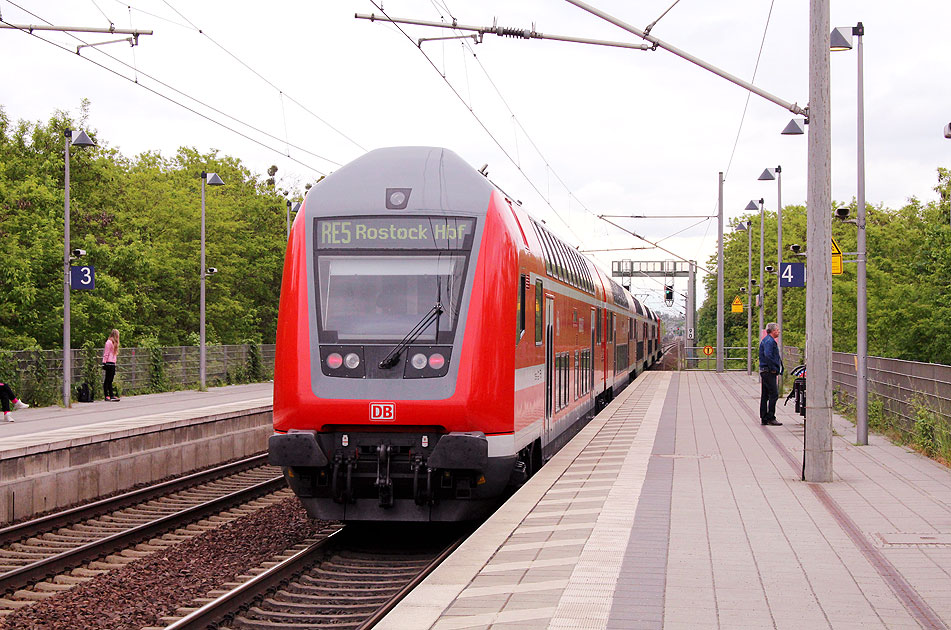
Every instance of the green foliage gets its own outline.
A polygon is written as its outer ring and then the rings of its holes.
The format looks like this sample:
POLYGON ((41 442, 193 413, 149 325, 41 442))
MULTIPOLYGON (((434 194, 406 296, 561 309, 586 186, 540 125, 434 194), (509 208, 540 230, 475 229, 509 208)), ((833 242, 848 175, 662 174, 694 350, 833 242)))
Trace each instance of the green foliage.
POLYGON ((20 392, 20 379, 17 359, 13 351, 7 350, 0 350, 0 383, 8 384, 14 392, 16 394, 20 392))
POLYGON ((73 292, 71 300, 71 337, 78 348, 92 340, 98 346, 111 328, 119 328, 125 346, 140 345, 142 339, 153 338, 163 345, 190 345, 199 325, 200 171, 218 172, 226 185, 206 190, 206 264, 222 270, 207 281, 206 305, 209 342, 234 344, 253 336, 273 343, 285 245, 285 198, 281 191, 252 173, 235 158, 183 147, 171 157, 148 151, 132 158, 123 156, 85 122, 89 103, 83 103, 79 122, 65 112, 57 112, 46 122, 9 121, 0 107, 0 271, 0 343, 5 348, 61 348, 63 308, 64 129, 84 127, 99 146, 70 149, 71 205, 71 247, 88 251, 82 262, 96 267, 96 290, 73 292))
MULTIPOLYGON (((912 197, 906 205, 897 210, 868 205, 866 211, 867 258, 868 350, 870 355, 951 365, 951 286, 947 272, 951 265, 951 170, 938 168, 938 200, 924 203, 912 197)), ((730 302, 747 283, 747 233, 727 231, 724 235, 724 316, 725 346, 746 346, 746 313, 730 313, 730 302)), ((843 352, 856 352, 856 264, 846 264, 844 273, 833 277, 833 350, 843 352)), ((783 292, 784 345, 805 346, 805 288, 786 288, 783 292)), ((804 206, 785 206, 782 217, 784 250, 781 257, 784 262, 806 262, 790 252, 787 245, 794 243, 806 246, 806 210, 804 206)), ((704 279, 707 299, 698 312, 699 345, 716 345, 716 277, 708 275, 704 279)), ((777 216, 775 212, 765 212, 765 264, 777 266, 777 216)), ((856 229, 854 225, 833 221, 833 235, 844 251, 857 251, 856 229)), ((776 321, 776 276, 766 274, 764 291, 764 321, 776 321)), ((752 221, 752 239, 753 277, 758 280, 759 240, 759 213, 738 218, 752 221)), ((753 342, 757 343, 757 314, 754 309, 753 342)), ((711 266, 717 265, 715 256, 708 261, 711 266)), ((854 200, 850 206, 854 217, 856 209, 854 200)))
POLYGON ((56 403, 59 399, 60 393, 58 387, 59 383, 52 373, 43 352, 36 348, 27 351, 26 365, 22 375, 19 390, 14 392, 22 399, 35 406, 48 406, 56 403))
POLYGON ((153 392, 164 392, 170 389, 165 371, 164 353, 163 348, 155 337, 146 337, 140 341, 139 346, 148 353, 149 368, 148 375, 148 391, 153 392))
POLYGON ((250 339, 246 341, 248 345, 246 373, 246 378, 251 382, 258 382, 264 380, 264 372, 261 358, 259 341, 256 339, 250 339))
POLYGON ((83 377, 83 381, 89 385, 94 400, 99 400, 103 398, 102 383, 103 375, 99 353, 97 344, 91 340, 87 340, 82 346, 83 367, 82 371, 83 377))

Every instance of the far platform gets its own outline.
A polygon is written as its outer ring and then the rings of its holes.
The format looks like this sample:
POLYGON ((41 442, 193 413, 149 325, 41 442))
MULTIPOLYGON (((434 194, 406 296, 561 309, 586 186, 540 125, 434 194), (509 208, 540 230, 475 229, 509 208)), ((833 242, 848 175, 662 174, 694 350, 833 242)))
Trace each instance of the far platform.
POLYGON ((55 430, 57 439, 73 434, 80 435, 93 431, 108 431, 117 424, 130 421, 140 424, 158 424, 173 418, 195 418, 228 410, 270 407, 272 400, 273 382, 260 383, 209 388, 205 391, 189 390, 123 397, 119 402, 95 401, 91 403, 74 402, 70 408, 58 406, 34 407, 13 412, 15 421, 11 423, 0 421, 0 451, 12 450, 38 440, 51 441, 52 436, 41 436, 55 430))
POLYGON ((650 372, 642 375, 376 627, 387 630, 539 629, 854 628, 947 628, 951 620, 951 470, 875 435, 867 447, 854 446, 855 426, 837 416, 834 421, 835 481, 823 485, 801 482, 803 423, 790 406, 778 408, 783 427, 762 427, 758 419, 759 383, 744 373, 650 372))

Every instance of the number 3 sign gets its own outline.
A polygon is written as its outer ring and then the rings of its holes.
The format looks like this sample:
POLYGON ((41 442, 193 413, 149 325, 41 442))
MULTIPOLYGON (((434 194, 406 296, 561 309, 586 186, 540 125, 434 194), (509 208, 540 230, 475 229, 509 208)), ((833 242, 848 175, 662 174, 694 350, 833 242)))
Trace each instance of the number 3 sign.
POLYGON ((91 290, 95 288, 95 270, 93 266, 70 266, 70 285, 73 290, 91 290))

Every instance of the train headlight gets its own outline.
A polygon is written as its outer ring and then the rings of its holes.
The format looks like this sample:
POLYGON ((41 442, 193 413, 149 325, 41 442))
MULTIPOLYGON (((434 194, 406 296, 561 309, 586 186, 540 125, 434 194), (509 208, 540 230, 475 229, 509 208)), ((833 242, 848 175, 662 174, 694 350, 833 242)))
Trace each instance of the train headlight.
POLYGON ((356 369, 360 364, 360 357, 355 353, 348 353, 344 358, 344 363, 347 368, 351 370, 356 369))
POLYGON ((332 353, 327 356, 326 361, 327 366, 331 369, 336 369, 340 368, 343 363, 343 357, 338 353, 332 353))
POLYGON ((426 356, 422 353, 418 353, 413 356, 411 360, 411 364, 415 369, 420 370, 426 367, 428 361, 426 356))
POLYGON ((430 356, 428 361, 430 368, 436 370, 440 370, 445 364, 445 357, 439 353, 435 353, 430 356))

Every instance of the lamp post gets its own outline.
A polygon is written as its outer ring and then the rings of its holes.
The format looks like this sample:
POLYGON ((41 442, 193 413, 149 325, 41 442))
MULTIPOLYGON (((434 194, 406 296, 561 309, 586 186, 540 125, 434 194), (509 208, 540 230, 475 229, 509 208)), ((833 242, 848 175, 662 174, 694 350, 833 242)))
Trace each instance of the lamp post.
MULTIPOLYGON (((781 177, 782 169, 780 165, 774 169, 765 169, 758 179, 764 181, 777 180, 777 186, 777 265, 776 270, 777 274, 781 273, 782 254, 782 213, 781 190, 781 177)), ((777 301, 776 305, 777 313, 777 322, 779 326, 780 333, 778 339, 778 347, 781 357, 785 356, 782 339, 783 331, 783 303, 781 282, 778 277, 777 282, 777 301)))
POLYGON ((765 243, 764 218, 764 201, 762 198, 757 202, 755 199, 750 201, 744 210, 751 211, 759 210, 760 216, 760 226, 759 271, 760 275, 759 282, 759 289, 757 293, 758 319, 759 330, 761 335, 764 325, 764 297, 763 293, 764 279, 763 275, 764 271, 764 247, 765 243))
POLYGON ((747 286, 741 291, 749 294, 747 313, 748 313, 747 338, 747 371, 748 375, 752 375, 752 355, 751 351, 752 345, 751 331, 752 315, 752 303, 751 299, 753 282, 751 273, 752 257, 752 240, 751 221, 739 222, 735 227, 735 231, 746 231, 748 235, 748 277, 747 286))
POLYGON ((866 222, 865 181, 863 45, 864 27, 861 21, 854 27, 837 28, 832 31, 830 38, 830 50, 835 51, 848 50, 852 48, 852 36, 856 36, 857 66, 857 213, 856 217, 857 233, 857 332, 856 441, 859 445, 868 445, 867 342, 867 302, 866 235, 865 228, 866 222))
POLYGON ((201 222, 200 287, 200 388, 203 392, 206 388, 206 348, 205 325, 205 279, 207 274, 205 264, 205 189, 206 183, 210 186, 220 186, 225 184, 216 173, 208 173, 201 171, 201 222))
POLYGON ((65 162, 65 179, 64 188, 65 192, 64 211, 64 305, 63 328, 63 401, 66 408, 71 407, 71 341, 70 318, 70 180, 70 155, 69 148, 71 144, 77 146, 94 146, 95 144, 84 131, 79 131, 74 140, 72 136, 72 130, 66 129, 64 133, 65 137, 65 146, 64 150, 65 162))

